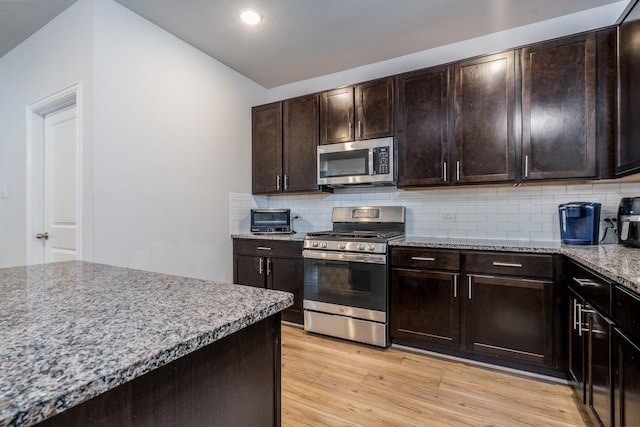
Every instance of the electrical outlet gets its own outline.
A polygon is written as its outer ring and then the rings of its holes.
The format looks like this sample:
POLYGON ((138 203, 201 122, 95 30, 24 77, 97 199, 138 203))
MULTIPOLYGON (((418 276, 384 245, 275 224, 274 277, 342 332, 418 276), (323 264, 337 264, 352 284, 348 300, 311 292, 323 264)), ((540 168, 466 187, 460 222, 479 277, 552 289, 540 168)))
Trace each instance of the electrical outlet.
POLYGON ((446 213, 442 215, 441 220, 442 222, 446 222, 451 223, 456 222, 456 215, 452 213, 446 213))

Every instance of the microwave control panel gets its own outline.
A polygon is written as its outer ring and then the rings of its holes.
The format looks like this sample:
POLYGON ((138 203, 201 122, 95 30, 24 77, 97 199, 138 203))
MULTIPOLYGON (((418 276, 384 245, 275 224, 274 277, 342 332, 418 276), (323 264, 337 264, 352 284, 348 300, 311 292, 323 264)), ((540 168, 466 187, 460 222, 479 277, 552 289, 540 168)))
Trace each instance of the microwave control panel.
POLYGON ((389 174, 390 170, 390 162, 389 147, 375 147, 374 150, 374 174, 389 174))

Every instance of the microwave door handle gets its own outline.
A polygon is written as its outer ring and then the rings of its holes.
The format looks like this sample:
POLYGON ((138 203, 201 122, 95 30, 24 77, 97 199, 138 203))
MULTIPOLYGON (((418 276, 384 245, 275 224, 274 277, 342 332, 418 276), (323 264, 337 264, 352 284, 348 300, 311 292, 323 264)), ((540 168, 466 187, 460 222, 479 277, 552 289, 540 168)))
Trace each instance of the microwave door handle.
POLYGON ((374 169, 374 150, 372 149, 371 148, 368 152, 369 173, 369 175, 375 175, 376 173, 376 171, 374 169))

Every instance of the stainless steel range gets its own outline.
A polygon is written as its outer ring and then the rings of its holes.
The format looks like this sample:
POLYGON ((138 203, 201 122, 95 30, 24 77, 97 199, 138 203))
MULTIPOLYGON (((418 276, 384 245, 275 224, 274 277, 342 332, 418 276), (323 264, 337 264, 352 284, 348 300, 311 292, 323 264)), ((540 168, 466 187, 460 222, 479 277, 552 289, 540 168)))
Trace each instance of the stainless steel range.
POLYGON ((308 233, 304 242, 304 328, 308 331, 384 347, 389 345, 388 309, 389 305, 389 270, 388 241, 403 238, 405 227, 405 208, 401 206, 374 206, 370 207, 335 207, 332 214, 333 229, 328 231, 308 233))

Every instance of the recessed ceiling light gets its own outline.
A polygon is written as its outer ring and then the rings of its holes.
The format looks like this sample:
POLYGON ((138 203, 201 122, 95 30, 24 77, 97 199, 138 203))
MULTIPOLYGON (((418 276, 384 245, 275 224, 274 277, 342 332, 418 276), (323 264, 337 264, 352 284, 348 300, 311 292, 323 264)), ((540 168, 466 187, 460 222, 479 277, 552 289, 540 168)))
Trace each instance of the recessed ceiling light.
POLYGON ((249 25, 256 25, 262 21, 262 16, 257 10, 250 8, 242 8, 239 13, 242 21, 249 25))

